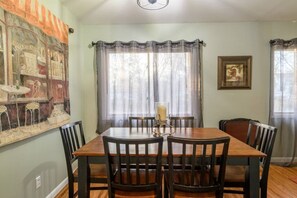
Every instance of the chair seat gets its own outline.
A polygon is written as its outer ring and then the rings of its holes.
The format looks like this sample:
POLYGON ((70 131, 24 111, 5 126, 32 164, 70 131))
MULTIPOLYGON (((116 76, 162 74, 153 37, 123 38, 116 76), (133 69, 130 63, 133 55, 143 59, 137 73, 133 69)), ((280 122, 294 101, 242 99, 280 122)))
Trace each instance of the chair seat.
POLYGON ((155 192, 155 191, 151 190, 153 191, 139 191, 141 192, 131 191, 129 192, 125 191, 115 190, 115 197, 118 198, 124 198, 128 197, 130 198, 134 197, 138 198, 136 197, 147 198, 151 198, 156 197, 155 192))
MULTIPOLYGON (((245 166, 226 166, 225 179, 225 186, 227 185, 226 183, 244 183, 245 181, 245 166)), ((260 177, 262 173, 262 168, 260 165, 260 177)))
POLYGON ((225 186, 227 182, 235 182, 244 183, 245 181, 245 167, 243 166, 226 166, 225 179, 225 186))
MULTIPOLYGON (((145 178, 145 169, 140 169, 139 172, 139 182, 137 182, 137 176, 136 170, 130 169, 130 174, 131 182, 128 182, 127 173, 126 169, 122 169, 122 184, 140 184, 146 184, 145 178)), ((148 173, 149 177, 147 178, 150 180, 147 182, 152 184, 155 183, 156 177, 155 179, 156 174, 156 170, 149 170, 148 173)), ((117 172, 114 179, 114 182, 118 184, 120 180, 120 176, 119 172, 117 172)))
POLYGON ((185 192, 179 191, 175 191, 174 196, 176 198, 194 198, 198 197, 202 198, 200 197, 207 198, 215 198, 216 196, 214 192, 200 193, 195 193, 185 192))
MULTIPOLYGON (((105 164, 90 164, 90 177, 91 179, 95 178, 106 179, 107 181, 107 173, 105 164)), ((76 169, 73 174, 76 179, 78 176, 78 169, 76 169)))
MULTIPOLYGON (((183 178, 184 180, 184 185, 190 185, 190 181, 192 176, 191 171, 186 172, 180 171, 176 171, 176 169, 173 175, 174 184, 175 183, 183 184, 181 183, 183 178)), ((192 185, 198 185, 203 182, 201 180, 200 182, 200 173, 199 175, 198 171, 194 178, 194 184, 192 185)), ((208 172, 204 172, 206 173, 205 176, 205 181, 204 181, 205 183, 209 183, 208 179, 209 177, 209 176, 208 172)), ((166 174, 166 177, 168 177, 168 173, 164 173, 166 174)))
MULTIPOLYGON (((209 197, 216 197, 216 196, 215 192, 188 192, 176 190, 174 190, 174 196, 175 198, 179 198, 186 197, 184 198, 204 197, 208 198, 209 197)), ((190 180, 192 175, 190 170, 189 172, 176 171, 176 169, 173 175, 173 179, 175 183, 181 183, 183 177, 185 184, 183 185, 187 186, 190 185, 190 180)), ((201 183, 200 179, 200 175, 198 171, 196 175, 194 178, 194 185, 198 185, 197 186, 201 183)), ((169 172, 165 170, 164 175, 165 178, 167 185, 169 181, 169 172)), ((209 179, 209 175, 206 171, 205 179, 205 183, 207 183, 209 182, 208 177, 209 179)), ((199 186, 200 189, 203 186, 199 186)))

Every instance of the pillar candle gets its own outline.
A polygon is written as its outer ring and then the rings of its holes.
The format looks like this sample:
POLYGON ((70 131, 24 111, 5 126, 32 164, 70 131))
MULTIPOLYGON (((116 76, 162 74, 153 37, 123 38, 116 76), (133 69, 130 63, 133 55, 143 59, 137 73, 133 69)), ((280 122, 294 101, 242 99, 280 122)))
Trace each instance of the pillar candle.
POLYGON ((157 115, 158 113, 159 120, 164 121, 166 120, 166 110, 167 112, 166 106, 162 105, 158 105, 157 110, 157 115))

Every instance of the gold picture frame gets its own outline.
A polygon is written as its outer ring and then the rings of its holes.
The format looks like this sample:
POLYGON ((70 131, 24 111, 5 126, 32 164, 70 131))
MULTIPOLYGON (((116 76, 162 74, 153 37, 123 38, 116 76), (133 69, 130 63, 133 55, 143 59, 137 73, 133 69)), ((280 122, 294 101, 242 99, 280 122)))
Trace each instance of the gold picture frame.
POLYGON ((252 60, 252 56, 218 56, 218 90, 227 89, 251 89, 251 74, 252 60))

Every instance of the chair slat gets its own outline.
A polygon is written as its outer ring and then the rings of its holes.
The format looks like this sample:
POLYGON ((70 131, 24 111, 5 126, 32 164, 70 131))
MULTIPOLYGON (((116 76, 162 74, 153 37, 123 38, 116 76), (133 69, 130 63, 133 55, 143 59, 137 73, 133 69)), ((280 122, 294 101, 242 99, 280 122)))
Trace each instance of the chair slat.
MULTIPOLYGON (((136 158, 136 183, 139 184, 140 184, 140 159, 138 158, 136 158)), ((136 151, 136 156, 139 156, 139 144, 136 143, 135 145, 136 151)))
MULTIPOLYGON (((191 171, 194 172, 196 168, 196 163, 195 158, 196 160, 196 154, 197 146, 195 143, 193 146, 192 158, 191 156, 192 160, 191 158, 191 171)), ((195 175, 193 174, 191 174, 191 185, 194 185, 194 179, 195 175)))

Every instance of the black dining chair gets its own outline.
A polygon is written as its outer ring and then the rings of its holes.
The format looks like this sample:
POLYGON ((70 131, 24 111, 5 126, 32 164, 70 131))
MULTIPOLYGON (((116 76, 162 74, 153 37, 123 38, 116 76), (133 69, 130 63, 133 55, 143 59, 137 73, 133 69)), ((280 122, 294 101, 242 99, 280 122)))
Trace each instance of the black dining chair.
MULTIPOLYGON (((78 182, 78 171, 75 167, 75 163, 77 162, 77 157, 72 154, 80 148, 85 144, 85 140, 84 135, 82 123, 81 121, 78 121, 59 127, 64 149, 67 170, 68 176, 68 198, 77 196, 77 192, 74 193, 74 182, 78 182)), ((90 164, 90 183, 94 183, 107 184, 107 176, 106 169, 104 164, 90 164)), ((107 185, 95 187, 90 187, 90 190, 107 190, 107 185)))
POLYGON ((149 116, 145 117, 141 116, 130 116, 129 119, 129 127, 132 128, 137 128, 137 130, 138 130, 145 131, 143 130, 149 131, 153 131, 154 126, 155 122, 155 117, 149 116))
POLYGON ((170 123, 170 125, 174 128, 193 128, 194 126, 194 116, 171 116, 169 117, 170 123))
MULTIPOLYGON (((249 124, 247 135, 247 139, 246 143, 260 151, 266 154, 266 157, 259 158, 261 167, 260 184, 261 198, 267 198, 267 190, 269 169, 270 165, 271 157, 276 136, 277 132, 277 128, 251 120, 249 124), (251 132, 255 129, 255 134, 251 132)), ((242 166, 234 166, 228 165, 226 169, 225 183, 225 187, 224 192, 227 193, 243 194, 248 198, 248 186, 245 182, 246 167, 242 166), (226 187, 233 187, 231 189, 226 187)))
POLYGON ((109 198, 118 197, 140 197, 147 196, 161 198, 162 196, 162 173, 161 169, 162 165, 162 157, 163 137, 159 137, 140 139, 126 139, 103 136, 104 147, 106 159, 106 164, 108 179, 108 192, 109 198))
POLYGON ((171 197, 169 198, 178 197, 223 197, 224 179, 227 156, 229 147, 230 137, 226 137, 209 139, 193 139, 168 136, 167 140, 168 144, 168 163, 169 167, 168 171, 165 171, 165 188, 164 197, 171 197), (175 152, 175 150, 179 150, 179 147, 182 151, 182 153, 175 152), (219 170, 216 175, 215 169, 219 170), (217 150, 220 146, 221 152, 217 150))

